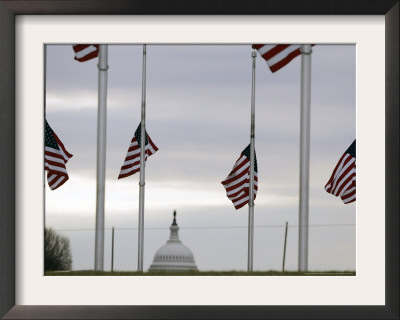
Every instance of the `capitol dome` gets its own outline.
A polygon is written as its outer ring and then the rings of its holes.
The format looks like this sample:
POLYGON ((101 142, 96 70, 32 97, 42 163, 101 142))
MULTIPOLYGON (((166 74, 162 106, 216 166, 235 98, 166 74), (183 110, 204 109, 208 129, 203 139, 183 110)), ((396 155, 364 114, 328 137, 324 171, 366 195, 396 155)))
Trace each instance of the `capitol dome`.
POLYGON ((174 211, 174 216, 172 225, 170 227, 170 237, 168 241, 156 252, 153 262, 150 267, 148 271, 179 271, 198 270, 194 260, 194 257, 190 249, 182 243, 179 239, 178 232, 179 228, 176 222, 176 211, 174 211))

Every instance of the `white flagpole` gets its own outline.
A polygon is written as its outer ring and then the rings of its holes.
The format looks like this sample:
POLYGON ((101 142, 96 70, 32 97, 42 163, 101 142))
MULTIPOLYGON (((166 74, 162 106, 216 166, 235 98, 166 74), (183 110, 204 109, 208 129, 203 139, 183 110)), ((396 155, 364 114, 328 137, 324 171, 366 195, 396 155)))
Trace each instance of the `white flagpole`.
POLYGON ((254 149, 255 139, 255 70, 256 58, 257 54, 255 50, 252 53, 252 83, 251 106, 251 123, 250 146, 250 175, 249 198, 249 206, 248 229, 248 272, 253 272, 253 252, 254 230, 254 163, 255 153, 254 149))
POLYGON ((301 48, 302 55, 301 56, 301 123, 300 146, 300 192, 299 213, 299 252, 298 269, 300 272, 304 272, 308 271, 308 218, 309 182, 309 165, 310 143, 310 107, 311 85, 311 45, 302 45, 301 48))
POLYGON ((146 45, 143 45, 143 54, 142 77, 142 94, 141 117, 141 128, 140 151, 140 178, 139 187, 140 185, 139 194, 139 206, 138 247, 138 271, 143 273, 143 262, 144 240, 144 206, 145 184, 145 122, 146 100, 146 45))
POLYGON ((282 272, 284 272, 285 265, 286 251, 287 238, 288 226, 288 222, 286 221, 285 233, 284 242, 283 260, 282 267, 282 272))
POLYGON ((96 207, 96 218, 95 241, 95 271, 104 271, 104 210, 105 190, 105 173, 106 151, 106 118, 107 96, 107 81, 108 59, 108 45, 99 45, 98 68, 98 114, 97 137, 97 172, 96 207))

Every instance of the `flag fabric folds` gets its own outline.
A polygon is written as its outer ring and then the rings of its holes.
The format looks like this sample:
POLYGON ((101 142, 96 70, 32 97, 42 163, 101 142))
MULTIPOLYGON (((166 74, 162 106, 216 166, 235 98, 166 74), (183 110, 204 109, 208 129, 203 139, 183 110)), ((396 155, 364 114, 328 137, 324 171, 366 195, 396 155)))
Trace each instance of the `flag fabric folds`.
POLYGON ((328 182, 325 186, 325 190, 330 193, 336 196, 340 196, 342 200, 345 204, 350 203, 356 201, 356 139, 354 141, 342 156, 336 166, 328 182))
MULTIPOLYGON (((136 130, 132 139, 124 162, 121 168, 120 173, 118 179, 124 178, 134 174, 140 171, 140 155, 141 127, 140 123, 136 130)), ((145 161, 147 161, 147 157, 153 155, 158 149, 149 136, 146 131, 145 142, 145 161)))
POLYGON ((64 145, 55 133, 51 128, 45 119, 45 170, 47 170, 47 181, 49 186, 51 190, 55 190, 66 182, 69 178, 65 165, 68 161, 73 155, 69 153, 66 149, 64 145))
POLYGON ((99 51, 99 45, 81 44, 80 44, 72 46, 75 53, 75 55, 74 59, 80 62, 84 62, 92 59, 98 57, 99 51))
POLYGON ((266 61, 269 67, 272 72, 276 72, 277 71, 288 64, 288 63, 301 54, 301 44, 295 44, 291 45, 287 44, 272 45, 262 44, 253 44, 253 48, 258 50, 260 54, 266 61))
MULTIPOLYGON (((235 163, 233 168, 229 175, 221 182, 226 190, 227 197, 231 200, 235 208, 238 209, 249 203, 250 171, 250 145, 248 145, 242 152, 239 158, 235 163)), ((256 194, 258 189, 258 173, 256 156, 254 153, 254 199, 256 198, 256 194)))

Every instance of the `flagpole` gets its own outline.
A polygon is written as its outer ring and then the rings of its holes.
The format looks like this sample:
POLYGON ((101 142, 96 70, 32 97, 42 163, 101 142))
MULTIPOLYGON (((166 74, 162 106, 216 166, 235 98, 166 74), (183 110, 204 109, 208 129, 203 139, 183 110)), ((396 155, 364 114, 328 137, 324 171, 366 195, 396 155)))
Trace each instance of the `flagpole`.
POLYGON ((140 185, 139 194, 139 206, 138 247, 138 271, 143 273, 143 262, 144 240, 144 206, 145 184, 145 122, 146 100, 146 45, 143 45, 143 54, 142 77, 142 93, 141 116, 141 128, 140 151, 140 178, 139 187, 140 185))
POLYGON ((309 165, 310 143, 310 107, 311 85, 311 45, 302 45, 301 48, 301 121, 300 148, 300 185, 299 220, 299 254, 298 269, 300 272, 304 272, 308 271, 308 212, 309 207, 308 203, 309 197, 309 165))
POLYGON ((288 228, 288 223, 286 220, 285 235, 284 242, 283 259, 282 268, 282 272, 284 272, 285 265, 286 253, 287 236, 288 228))
POLYGON ((115 271, 114 270, 114 225, 112 228, 112 236, 111 253, 111 272, 115 271))
POLYGON ((108 45, 99 45, 98 72, 98 113, 97 136, 97 178, 96 201, 96 218, 95 241, 95 271, 104 271, 104 211, 105 189, 105 173, 106 151, 106 117, 107 95, 108 45))
POLYGON ((254 149, 255 139, 255 67, 257 54, 255 50, 253 50, 252 55, 252 83, 251 106, 251 123, 250 146, 250 174, 249 197, 249 205, 248 228, 248 272, 253 272, 253 252, 254 230, 254 163, 255 153, 254 149))

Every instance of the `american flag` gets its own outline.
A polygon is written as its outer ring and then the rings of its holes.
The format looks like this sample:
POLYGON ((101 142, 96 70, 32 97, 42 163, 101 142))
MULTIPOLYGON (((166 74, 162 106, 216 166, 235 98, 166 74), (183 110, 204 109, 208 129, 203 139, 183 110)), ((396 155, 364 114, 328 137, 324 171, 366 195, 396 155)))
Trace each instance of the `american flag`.
POLYGON ((74 59, 80 62, 84 62, 94 58, 98 57, 99 49, 99 45, 81 44, 77 44, 79 45, 74 45, 73 48, 75 55, 74 59))
POLYGON ((345 204, 350 203, 356 201, 356 139, 354 141, 342 156, 336 166, 328 182, 325 186, 325 190, 330 193, 336 196, 340 196, 345 204))
MULTIPOLYGON (((239 158, 235 163, 233 168, 229 175, 221 182, 226 190, 227 197, 231 200, 235 208, 238 209, 249 203, 250 172, 250 145, 248 145, 242 152, 239 158)), ((256 156, 254 153, 254 199, 256 198, 256 194, 258 189, 258 173, 256 156)))
POLYGON ((272 72, 275 72, 285 66, 296 57, 301 54, 301 44, 295 44, 291 45, 287 44, 272 45, 262 44, 253 44, 253 48, 258 50, 261 56, 266 60, 269 67, 272 72))
POLYGON ((47 170, 47 178, 48 184, 51 190, 55 190, 66 182, 69 178, 65 165, 67 162, 73 155, 68 152, 61 141, 51 128, 45 119, 45 170, 47 170))
MULTIPOLYGON (((140 171, 140 154, 141 128, 141 124, 139 124, 132 139, 124 162, 121 169, 118 179, 124 178, 134 174, 140 171)), ((145 161, 147 161, 147 157, 153 155, 158 149, 149 136, 146 131, 145 142, 145 161)))

